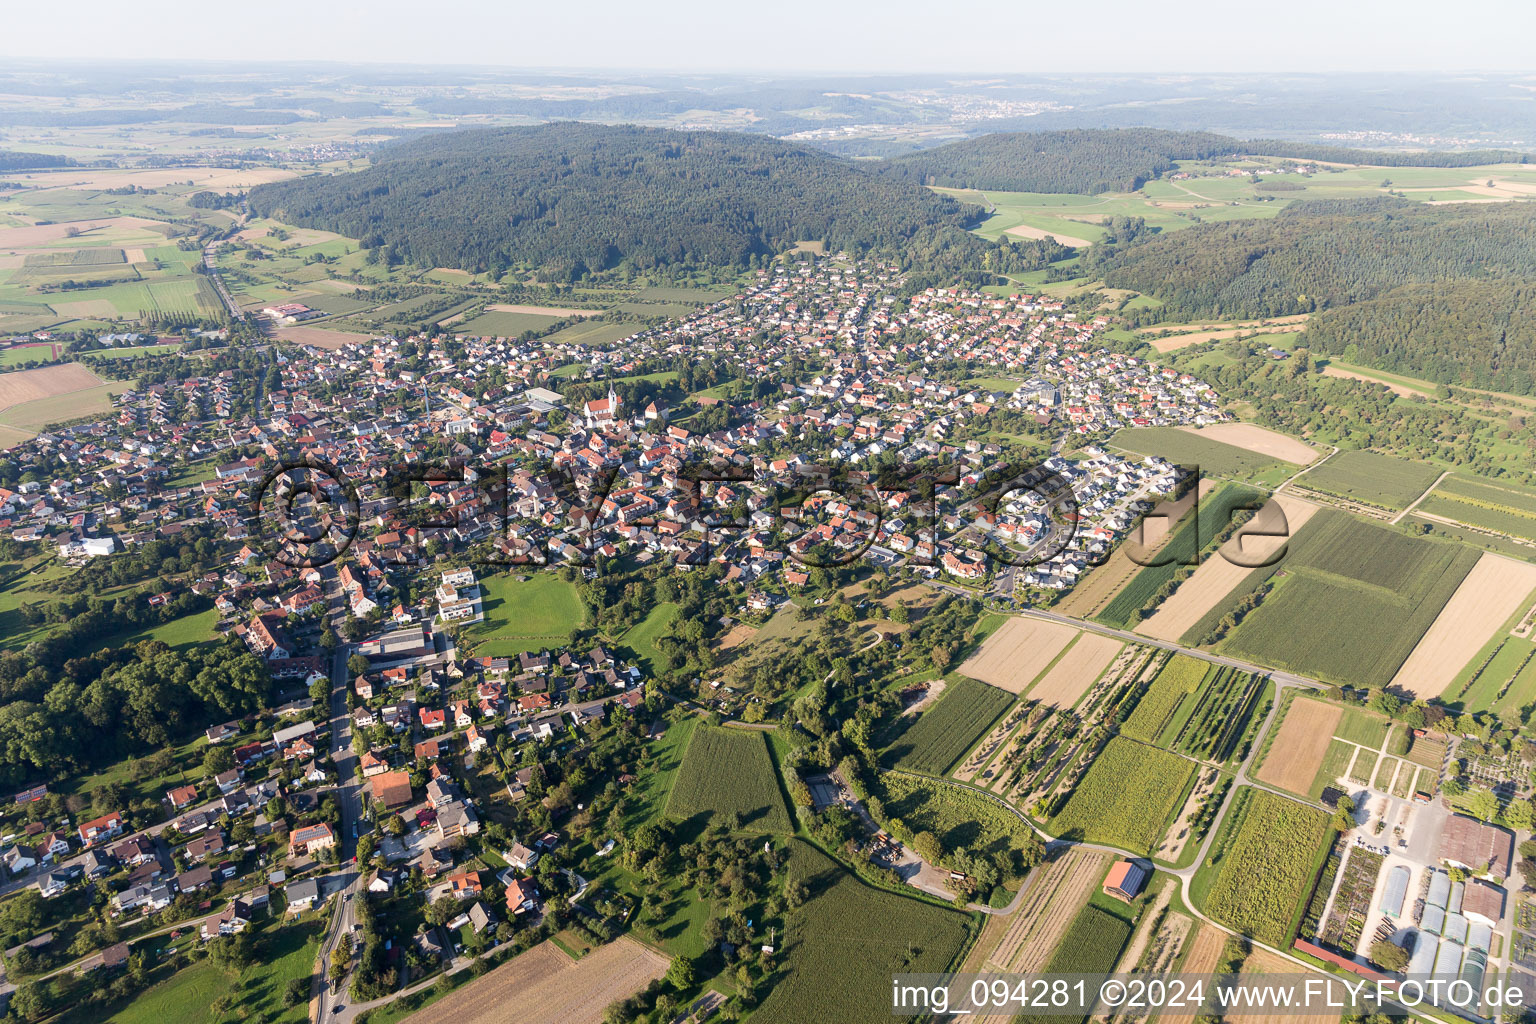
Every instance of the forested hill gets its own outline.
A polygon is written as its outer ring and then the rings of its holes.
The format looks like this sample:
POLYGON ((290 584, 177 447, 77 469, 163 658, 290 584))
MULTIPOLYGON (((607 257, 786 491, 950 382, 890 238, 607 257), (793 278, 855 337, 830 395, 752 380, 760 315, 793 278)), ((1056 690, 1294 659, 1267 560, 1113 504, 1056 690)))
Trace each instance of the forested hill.
POLYGON ((1461 167, 1500 163, 1527 163, 1536 160, 1531 154, 1489 150, 1461 152, 1439 151, 1404 153, 1363 150, 1299 142, 1237 139, 1205 132, 1179 132, 1145 128, 997 133, 885 160, 874 167, 884 176, 944 187, 1051 193, 1096 194, 1108 191, 1131 192, 1172 169, 1178 161, 1192 161, 1248 155, 1382 166, 1461 167))
POLYGON ((1324 312, 1308 322, 1304 343, 1313 352, 1437 382, 1519 394, 1536 394, 1536 282, 1496 280, 1406 285, 1370 300, 1324 312))
POLYGON ((368 169, 356 173, 295 179, 252 190, 249 203, 257 214, 356 237, 388 259, 478 270, 523 267, 566 280, 627 262, 639 269, 688 262, 738 266, 782 252, 802 240, 824 241, 830 250, 884 248, 917 265, 1015 270, 1034 269, 1067 252, 1053 243, 992 243, 964 230, 977 211, 909 182, 879 178, 846 160, 759 135, 559 123, 533 127, 452 132, 411 139, 381 149, 368 169))
POLYGON ((0 150, 0 171, 20 170, 74 166, 76 161, 65 157, 47 154, 6 150, 0 150))
POLYGON ((1205 132, 1174 132, 1151 129, 1116 129, 1112 130, 1078 130, 992 134, 886 160, 875 166, 882 176, 924 184, 948 187, 1054 193, 1096 194, 1107 191, 1131 191, 1172 168, 1175 161, 1204 159, 1237 154, 1244 144, 1233 139, 1205 132))
POLYGON ((1358 302, 1407 284, 1489 278, 1536 279, 1536 203, 1429 205, 1382 197, 1368 200, 1294 203, 1273 219, 1202 225, 1156 236, 1117 250, 1089 249, 1083 267, 1113 288, 1130 288, 1163 300, 1158 318, 1271 316, 1307 312, 1358 302))

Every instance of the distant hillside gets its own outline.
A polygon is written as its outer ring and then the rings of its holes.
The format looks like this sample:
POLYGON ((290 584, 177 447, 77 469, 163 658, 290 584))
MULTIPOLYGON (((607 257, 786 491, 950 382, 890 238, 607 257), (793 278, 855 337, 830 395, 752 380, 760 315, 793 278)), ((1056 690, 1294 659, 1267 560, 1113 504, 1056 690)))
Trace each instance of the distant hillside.
POLYGON ((559 123, 533 127, 452 132, 404 140, 381 149, 368 169, 350 174, 307 177, 259 187, 249 195, 255 213, 350 235, 391 260, 480 270, 524 267, 566 280, 627 263, 639 269, 689 262, 739 266, 782 252, 802 240, 824 241, 830 249, 885 249, 919 266, 1030 270, 1066 253, 1053 243, 992 243, 965 231, 977 211, 910 182, 881 178, 846 160, 759 135, 559 123))
POLYGON ((1536 278, 1536 203, 1428 205, 1383 197, 1379 199, 1295 203, 1273 219, 1198 225, 1185 230, 1153 236, 1119 249, 1089 249, 1081 270, 1102 278, 1109 287, 1135 289, 1164 301, 1158 318, 1266 316, 1308 312, 1362 301, 1406 284, 1496 278, 1536 278))
POLYGON ((1530 154, 1498 150, 1404 153, 1363 150, 1317 144, 1268 140, 1242 140, 1205 132, 1180 132, 1146 128, 997 133, 892 158, 875 166, 880 174, 928 185, 1007 191, 1085 194, 1132 191, 1172 169, 1176 162, 1248 155, 1399 167, 1464 167, 1495 163, 1528 163, 1536 159, 1530 154))
POLYGON ((1132 191, 1171 168, 1174 161, 1203 159, 1240 153, 1243 142, 1204 132, 1176 132, 1133 128, 1106 130, 1081 130, 992 134, 886 160, 875 167, 881 175, 926 185, 1030 192, 1093 194, 1109 191, 1132 191))
POLYGON ((65 157, 53 155, 18 151, 0 150, 0 171, 23 170, 75 166, 75 161, 65 157))

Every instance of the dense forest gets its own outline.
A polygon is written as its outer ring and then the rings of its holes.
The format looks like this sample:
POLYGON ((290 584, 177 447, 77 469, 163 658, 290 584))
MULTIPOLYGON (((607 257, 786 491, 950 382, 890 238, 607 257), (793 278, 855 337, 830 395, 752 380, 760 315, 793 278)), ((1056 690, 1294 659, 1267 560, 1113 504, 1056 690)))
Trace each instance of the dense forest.
POLYGON ((76 162, 65 157, 47 154, 7 150, 0 150, 0 171, 5 171, 74 166, 76 162))
POLYGON ((1112 191, 1131 191, 1172 168, 1175 161, 1234 155, 1244 145, 1240 141, 1204 132, 1175 132, 1133 129, 998 133, 894 158, 876 165, 883 176, 936 186, 1034 192, 1090 194, 1112 191))
POLYGON ((1536 393, 1536 285, 1529 281, 1461 281, 1408 285, 1363 302, 1329 310, 1309 321, 1304 342, 1312 351, 1441 383, 1520 394, 1536 393))
POLYGON ((348 175, 308 177, 256 188, 249 197, 256 214, 354 236, 383 260, 501 272, 514 267, 536 270, 547 280, 572 280, 624 264, 642 270, 669 264, 751 265, 806 240, 824 241, 830 250, 884 250, 915 265, 1009 271, 1036 269, 1069 252, 1055 244, 990 243, 965 231, 977 211, 910 182, 881 179, 847 161, 763 136, 560 123, 533 127, 446 133, 404 141, 381 149, 369 169, 348 175))
POLYGON ((1242 140, 1206 132, 1169 131, 1149 128, 996 133, 888 159, 875 167, 884 175, 936 186, 1050 193, 1096 194, 1108 191, 1131 192, 1172 169, 1177 161, 1204 160, 1250 155, 1384 166, 1463 167, 1497 163, 1527 163, 1536 158, 1529 154, 1497 150, 1399 153, 1270 140, 1242 140))
POLYGON ((1158 318, 1268 316, 1309 312, 1362 301, 1407 284, 1495 278, 1536 278, 1536 205, 1516 204, 1431 206, 1387 198, 1294 203, 1273 219, 1202 225, 1181 231, 1145 237, 1136 243, 1101 253, 1089 249, 1082 267, 1110 287, 1131 289, 1158 297, 1165 305, 1152 315, 1158 318))

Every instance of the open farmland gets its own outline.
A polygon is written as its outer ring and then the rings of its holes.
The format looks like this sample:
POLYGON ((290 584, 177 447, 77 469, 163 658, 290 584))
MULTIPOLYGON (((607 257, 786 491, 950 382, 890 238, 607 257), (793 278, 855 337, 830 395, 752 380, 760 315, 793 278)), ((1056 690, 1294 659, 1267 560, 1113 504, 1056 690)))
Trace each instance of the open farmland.
POLYGON ((1440 470, 1425 464, 1396 458, 1371 451, 1341 451, 1299 478, 1296 484, 1313 490, 1393 511, 1404 509, 1421 495, 1440 475, 1440 470))
POLYGON ((1335 510, 1322 510, 1298 536, 1281 565, 1283 577, 1274 577, 1275 569, 1252 573, 1245 582, 1256 588, 1272 578, 1273 590, 1227 637, 1219 649, 1253 660, 1343 685, 1383 686, 1389 683, 1483 553, 1458 544, 1416 537, 1387 526, 1366 522, 1335 510))
POLYGON ((1083 632, 1077 640, 1027 693, 1028 699, 1057 708, 1067 708, 1075 705, 1110 664, 1124 646, 1120 641, 1100 634, 1083 632))
POLYGON ((1209 673, 1193 699, 1182 704, 1158 738, 1161 745, 1202 760, 1225 761, 1234 755, 1265 690, 1264 676, 1221 665, 1209 673))
POLYGON ((1130 717, 1121 728, 1121 734, 1145 742, 1155 742, 1175 713, 1186 700, 1196 700, 1191 695, 1197 691, 1209 668, 1208 663, 1176 653, 1161 670, 1138 702, 1130 717))
POLYGON ((1137 631, 1155 638, 1171 641, 1198 642, 1203 637, 1191 635, 1213 609, 1219 608, 1252 570, 1249 566, 1272 558, 1307 522, 1320 506, 1282 493, 1264 504, 1244 529, 1225 542, 1214 555, 1205 558, 1195 572, 1146 619, 1137 626, 1137 631), (1271 536, 1248 535, 1247 530, 1271 536))
POLYGON ((1505 534, 1522 539, 1536 541, 1536 494, 1504 483, 1455 474, 1445 477, 1415 511, 1431 517, 1443 517, 1470 526, 1505 534))
POLYGON ((937 703, 922 713, 892 746, 889 752, 896 767, 938 776, 946 773, 1015 701, 1011 694, 968 678, 961 678, 948 685, 937 703))
POLYGON ((1170 427, 1123 428, 1111 440, 1111 444, 1133 453, 1158 456, 1178 465, 1198 467, 1203 475, 1234 477, 1247 480, 1267 478, 1275 475, 1275 470, 1295 472, 1297 468, 1265 454, 1256 453, 1223 441, 1205 432, 1197 433, 1170 427))
POLYGON ((1307 444, 1285 434, 1250 423, 1230 421, 1199 427, 1186 426, 1177 428, 1184 432, 1245 450, 1251 453, 1299 466, 1308 465, 1317 458, 1318 452, 1307 444))
POLYGON ((764 737, 760 731, 701 726, 695 731, 667 803, 667 816, 686 819, 701 814, 723 817, 739 813, 744 830, 789 833, 794 829, 764 737))
POLYGON ((1108 854, 1076 848, 1068 848, 1046 863, 1037 867, 1023 901, 996 947, 987 954, 988 969, 1022 972, 1039 971, 1090 897, 1100 886, 1110 858, 1108 854))
POLYGON ((766 1021, 836 1021, 851 1024, 887 1024, 890 1020, 890 972, 896 970, 940 974, 956 965, 972 927, 968 917, 950 909, 871 888, 806 843, 795 841, 790 854, 789 875, 807 886, 812 898, 791 912, 775 958, 788 966, 788 973, 776 980, 754 1016, 766 1021))
POLYGON ((988 638, 977 652, 960 666, 958 672, 1014 694, 1023 693, 1041 672, 1062 652, 1077 634, 1070 626, 1044 620, 1022 617, 1011 617, 988 638))
POLYGON ((103 380, 82 364, 74 362, 0 374, 0 409, 99 386, 103 380))
POLYGON ((1324 811, 1263 790, 1248 790, 1240 820, 1218 842, 1219 854, 1206 869, 1216 872, 1205 901, 1204 911, 1219 921, 1274 946, 1283 947, 1289 942, 1330 833, 1328 818, 1324 811))
POLYGON ((1073 789, 1064 807, 1048 822, 1048 830, 1055 835, 1108 844, 1146 855, 1156 846, 1170 813, 1182 802, 1184 791, 1194 773, 1194 764, 1183 757, 1121 737, 1113 737, 1092 763, 1086 775, 1073 789))
POLYGON ((1391 686, 1413 693, 1419 700, 1439 697, 1461 669, 1512 615, 1526 606, 1536 582, 1536 565, 1486 553, 1481 556, 1392 679, 1391 686))
POLYGON ((1121 628, 1135 625, 1153 613, 1147 606, 1157 600, 1164 587, 1172 583, 1187 564, 1201 557, 1202 553, 1231 522, 1235 511, 1243 507, 1260 504, 1264 494, 1244 485, 1228 484, 1201 498, 1195 515, 1186 519, 1157 555, 1158 564, 1144 566, 1133 578, 1095 618, 1107 624, 1121 628))
POLYGON ((1292 700, 1273 739, 1266 739, 1269 749, 1255 775, 1258 780, 1280 788, 1303 794, 1308 792, 1341 718, 1341 708, 1318 701, 1299 697, 1292 700))
POLYGON ((609 1006, 637 992, 666 974, 671 960, 625 936, 602 946, 575 962, 551 942, 542 943, 405 1019, 409 1024, 600 1024, 609 1006))

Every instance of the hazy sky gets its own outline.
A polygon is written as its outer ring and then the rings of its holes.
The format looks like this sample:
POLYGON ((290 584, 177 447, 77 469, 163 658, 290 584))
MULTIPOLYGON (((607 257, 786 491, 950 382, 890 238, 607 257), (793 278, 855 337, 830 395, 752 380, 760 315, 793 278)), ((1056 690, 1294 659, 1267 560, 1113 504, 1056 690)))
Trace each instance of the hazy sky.
POLYGON ((973 0, 779 0, 760 4, 733 0, 585 0, 529 3, 486 0, 267 0, 254 4, 205 4, 171 0, 21 0, 8 4, 0 53, 29 58, 206 58, 487 64, 507 67, 795 72, 1348 71, 1536 70, 1536 1, 1490 0, 1458 5, 1436 0, 1290 0, 1260 4, 1228 0, 1181 0, 1172 4, 1111 0, 980 2, 973 0))

